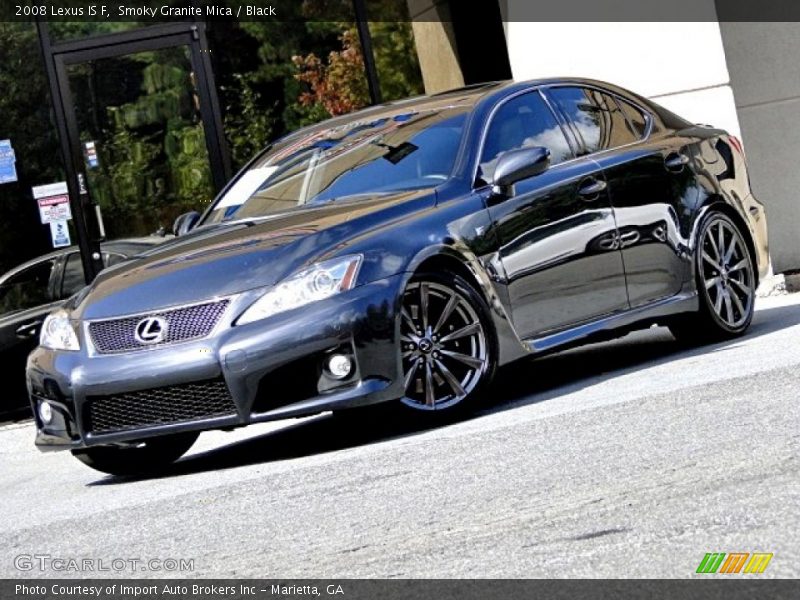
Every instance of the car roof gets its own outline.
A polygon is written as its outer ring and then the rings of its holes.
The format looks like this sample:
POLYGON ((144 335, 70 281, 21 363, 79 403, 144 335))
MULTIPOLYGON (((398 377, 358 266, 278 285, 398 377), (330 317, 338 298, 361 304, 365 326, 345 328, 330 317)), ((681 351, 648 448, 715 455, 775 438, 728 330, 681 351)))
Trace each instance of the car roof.
POLYGON ((518 91, 538 86, 561 84, 586 85, 600 87, 620 95, 634 99, 652 108, 652 102, 641 96, 614 84, 594 79, 574 77, 548 77, 522 81, 506 80, 474 84, 446 91, 387 102, 342 115, 333 117, 312 125, 296 130, 273 142, 273 147, 317 132, 368 118, 375 119, 396 113, 398 109, 408 109, 421 110, 460 106, 471 108, 484 100, 496 100, 518 91))
POLYGON ((469 109, 493 90, 500 89, 509 82, 488 82, 428 95, 421 95, 371 106, 342 115, 332 117, 289 133, 273 142, 272 147, 285 144, 321 131, 368 119, 379 119, 385 116, 396 114, 398 110, 431 110, 462 106, 469 109))

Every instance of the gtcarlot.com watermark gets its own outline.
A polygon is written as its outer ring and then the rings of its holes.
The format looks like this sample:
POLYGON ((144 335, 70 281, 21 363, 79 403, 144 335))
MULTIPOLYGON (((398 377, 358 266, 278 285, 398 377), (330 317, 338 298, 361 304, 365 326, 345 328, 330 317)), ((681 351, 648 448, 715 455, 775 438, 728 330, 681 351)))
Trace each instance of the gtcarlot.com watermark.
POLYGON ((72 572, 89 573, 93 572, 108 573, 165 572, 189 572, 194 571, 194 559, 174 558, 121 558, 71 557, 54 556, 49 554, 20 554, 15 557, 14 562, 15 568, 21 571, 56 572, 72 572))

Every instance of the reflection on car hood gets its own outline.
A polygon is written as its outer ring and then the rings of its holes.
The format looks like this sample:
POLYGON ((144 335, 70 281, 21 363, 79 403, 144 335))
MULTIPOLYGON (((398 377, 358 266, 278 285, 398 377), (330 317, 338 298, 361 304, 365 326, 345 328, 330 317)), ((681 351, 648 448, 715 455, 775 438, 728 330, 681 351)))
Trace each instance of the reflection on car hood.
POLYGON ((217 224, 199 228, 191 233, 162 244, 139 255, 135 259, 105 270, 81 296, 73 314, 76 319, 95 319, 137 313, 233 294, 255 288, 272 285, 306 265, 323 257, 347 253, 347 241, 396 216, 396 208, 412 210, 429 206, 434 202, 432 192, 425 190, 350 202, 339 201, 307 209, 298 209, 262 220, 217 224))

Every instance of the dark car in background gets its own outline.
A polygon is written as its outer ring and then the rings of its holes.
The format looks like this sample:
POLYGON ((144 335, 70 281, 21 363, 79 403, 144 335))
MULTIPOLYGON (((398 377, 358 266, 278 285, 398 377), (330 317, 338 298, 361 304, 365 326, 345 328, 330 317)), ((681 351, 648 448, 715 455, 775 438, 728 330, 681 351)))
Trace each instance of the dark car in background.
MULTIPOLYGON (((4 380, 3 391, 0 395, 0 419, 17 418, 30 416, 30 403, 25 383, 25 363, 28 355, 37 345, 42 323, 47 315, 64 301, 85 286, 84 272, 79 251, 75 245, 33 259, 7 272, 0 277, 0 360, 3 366, 4 380)), ((111 241, 102 245, 103 262, 107 266, 114 265, 162 241, 163 237, 111 241)))
POLYGON ((692 124, 640 96, 598 81, 572 79, 490 84, 374 107, 304 129, 270 145, 237 176, 203 215, 185 216, 178 225, 179 237, 108 270, 46 319, 38 348, 29 356, 27 372, 40 450, 70 449, 79 460, 101 471, 118 474, 146 472, 169 464, 189 449, 200 431, 385 403, 419 420, 457 414, 477 401, 500 364, 658 324, 669 326, 678 337, 711 340, 743 334, 752 320, 756 286, 768 267, 765 208, 751 194, 741 142, 722 130, 692 124))

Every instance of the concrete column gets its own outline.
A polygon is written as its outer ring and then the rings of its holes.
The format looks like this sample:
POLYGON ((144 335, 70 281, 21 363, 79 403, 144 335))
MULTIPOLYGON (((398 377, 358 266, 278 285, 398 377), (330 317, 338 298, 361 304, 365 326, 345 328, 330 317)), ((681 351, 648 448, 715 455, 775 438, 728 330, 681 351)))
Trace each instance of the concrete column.
POLYGON ((773 268, 777 273, 800 270, 800 167, 800 92, 800 22, 748 23, 721 23, 721 30, 745 147, 754 194, 766 205, 773 268))
POLYGON ((426 93, 430 94, 462 87, 464 83, 464 78, 459 64, 457 48, 447 0, 407 0, 422 74, 426 93))

